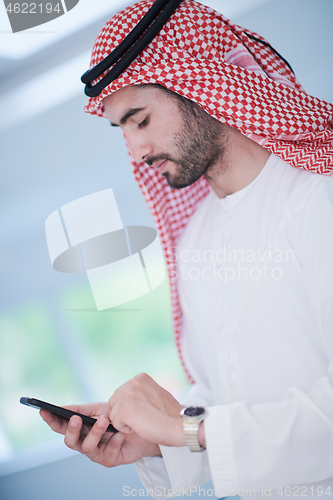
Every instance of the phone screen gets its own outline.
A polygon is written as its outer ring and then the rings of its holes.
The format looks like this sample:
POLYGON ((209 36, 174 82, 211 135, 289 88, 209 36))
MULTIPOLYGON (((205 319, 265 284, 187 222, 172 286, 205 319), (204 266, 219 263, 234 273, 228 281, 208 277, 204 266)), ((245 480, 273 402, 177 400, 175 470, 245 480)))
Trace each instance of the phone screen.
MULTIPOLYGON (((74 415, 78 415, 82 420, 84 425, 91 427, 96 423, 96 419, 58 406, 33 398, 21 397, 20 399, 20 403, 34 408, 40 409, 44 409, 56 415, 68 420, 74 415)), ((106 432, 110 432, 115 433, 119 431, 113 427, 110 423, 106 431, 106 432)))

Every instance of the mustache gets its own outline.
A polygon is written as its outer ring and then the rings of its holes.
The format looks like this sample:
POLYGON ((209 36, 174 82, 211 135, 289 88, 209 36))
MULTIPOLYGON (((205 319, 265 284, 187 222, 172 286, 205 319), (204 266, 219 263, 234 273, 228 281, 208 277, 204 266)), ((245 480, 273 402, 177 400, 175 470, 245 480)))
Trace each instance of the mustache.
POLYGON ((154 156, 150 156, 146 158, 145 162, 150 166, 151 166, 155 163, 168 160, 169 161, 174 161, 170 155, 168 154, 159 154, 161 155, 154 156))

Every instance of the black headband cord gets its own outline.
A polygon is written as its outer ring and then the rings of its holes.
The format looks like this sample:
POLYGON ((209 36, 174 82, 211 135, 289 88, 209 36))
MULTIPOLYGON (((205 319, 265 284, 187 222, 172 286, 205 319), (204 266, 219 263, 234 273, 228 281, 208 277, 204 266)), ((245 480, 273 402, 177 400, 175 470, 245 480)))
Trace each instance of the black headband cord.
POLYGON ((150 9, 123 41, 104 59, 93 68, 82 75, 81 81, 86 84, 85 89, 85 94, 90 97, 96 97, 131 64, 134 60, 147 46, 159 32, 183 0, 156 0, 150 9), (90 82, 96 79, 111 66, 114 66, 96 85, 92 86, 90 82))

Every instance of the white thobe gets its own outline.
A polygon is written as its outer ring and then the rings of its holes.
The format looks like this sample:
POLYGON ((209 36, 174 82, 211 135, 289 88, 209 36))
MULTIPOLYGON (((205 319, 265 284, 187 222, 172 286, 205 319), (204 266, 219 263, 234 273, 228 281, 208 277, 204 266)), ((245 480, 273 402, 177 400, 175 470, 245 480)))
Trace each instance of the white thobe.
POLYGON ((157 498, 198 490, 198 486, 212 478, 217 497, 238 494, 245 498, 267 496, 273 499, 299 496, 328 499, 333 497, 333 179, 293 168, 272 154, 263 169, 253 182, 239 191, 220 200, 213 191, 201 202, 181 237, 177 249, 178 282, 183 319, 182 348, 185 364, 196 382, 186 402, 206 405, 209 414, 204 423, 207 451, 200 453, 191 453, 185 448, 161 447, 163 458, 153 457, 141 459, 137 464, 137 469, 145 487, 154 491, 157 498))

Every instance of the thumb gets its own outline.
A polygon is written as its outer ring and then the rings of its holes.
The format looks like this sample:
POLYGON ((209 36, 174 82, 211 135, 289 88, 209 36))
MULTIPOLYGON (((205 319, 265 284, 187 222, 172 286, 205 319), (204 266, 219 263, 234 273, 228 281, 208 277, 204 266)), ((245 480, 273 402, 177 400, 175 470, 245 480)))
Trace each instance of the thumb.
POLYGON ((118 450, 120 449, 123 443, 127 436, 127 434, 120 431, 117 433, 113 434, 110 441, 112 445, 113 450, 117 449, 118 450))

